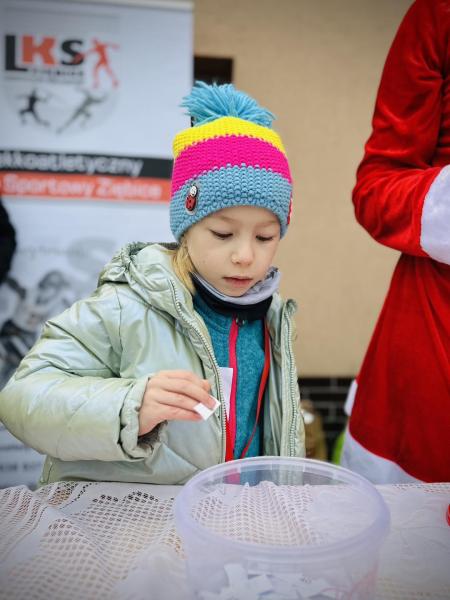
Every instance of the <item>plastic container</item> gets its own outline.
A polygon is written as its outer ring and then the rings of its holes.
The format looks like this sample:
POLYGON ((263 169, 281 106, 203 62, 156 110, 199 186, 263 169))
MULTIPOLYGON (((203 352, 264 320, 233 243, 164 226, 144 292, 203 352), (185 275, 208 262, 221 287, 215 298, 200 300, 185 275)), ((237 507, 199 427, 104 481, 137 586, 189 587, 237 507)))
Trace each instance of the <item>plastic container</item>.
POLYGON ((195 476, 185 485, 175 501, 175 522, 183 544, 192 597, 201 599, 272 600, 304 599, 321 600, 366 600, 374 598, 379 549, 389 529, 389 512, 381 496, 370 482, 349 470, 316 460, 272 457, 260 457, 233 461, 207 469, 195 476))

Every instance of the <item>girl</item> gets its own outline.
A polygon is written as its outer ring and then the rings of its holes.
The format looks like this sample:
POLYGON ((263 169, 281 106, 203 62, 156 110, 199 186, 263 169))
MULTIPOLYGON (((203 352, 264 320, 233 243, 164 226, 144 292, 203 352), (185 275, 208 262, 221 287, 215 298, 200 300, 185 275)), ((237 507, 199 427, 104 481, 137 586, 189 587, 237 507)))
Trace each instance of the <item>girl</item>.
POLYGON ((188 109, 193 126, 175 136, 170 225, 178 244, 130 244, 121 250, 101 272, 97 291, 47 323, 41 336, 0 396, 0 417, 8 429, 26 444, 48 455, 40 483, 79 479, 172 484, 183 483, 199 470, 232 458, 260 455, 304 456, 304 438, 292 344, 294 302, 283 303, 278 294, 279 272, 271 266, 280 240, 288 226, 291 207, 291 176, 281 139, 271 128, 272 114, 231 85, 216 86, 197 83, 182 105, 188 109), (221 405, 209 419, 203 419, 198 410, 214 409, 216 397, 221 405))

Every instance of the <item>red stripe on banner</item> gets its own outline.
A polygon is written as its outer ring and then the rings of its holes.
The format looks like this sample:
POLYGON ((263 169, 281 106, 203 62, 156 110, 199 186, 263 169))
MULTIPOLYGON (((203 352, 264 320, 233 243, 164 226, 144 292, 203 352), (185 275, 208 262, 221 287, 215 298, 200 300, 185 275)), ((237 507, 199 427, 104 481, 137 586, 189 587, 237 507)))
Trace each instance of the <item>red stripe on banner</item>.
POLYGON ((71 175, 31 172, 19 172, 9 171, 0 173, 0 195, 15 197, 62 200, 66 199, 77 200, 92 200, 130 202, 165 203, 170 202, 171 192, 171 183, 169 179, 120 177, 75 174, 71 175))

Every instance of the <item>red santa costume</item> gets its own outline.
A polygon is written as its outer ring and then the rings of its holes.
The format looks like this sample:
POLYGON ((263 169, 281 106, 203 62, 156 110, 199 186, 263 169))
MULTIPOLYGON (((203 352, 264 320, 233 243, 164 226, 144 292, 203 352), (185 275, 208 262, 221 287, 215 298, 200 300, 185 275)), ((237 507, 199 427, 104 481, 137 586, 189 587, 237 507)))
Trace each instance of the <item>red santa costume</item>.
POLYGON ((394 272, 388 293, 354 388, 354 400, 343 450, 342 464, 376 482, 427 481, 450 481, 450 0, 417 0, 411 7, 400 26, 387 58, 378 93, 373 121, 373 132, 366 145, 364 158, 358 170, 353 199, 357 220, 377 241, 402 252, 394 272))

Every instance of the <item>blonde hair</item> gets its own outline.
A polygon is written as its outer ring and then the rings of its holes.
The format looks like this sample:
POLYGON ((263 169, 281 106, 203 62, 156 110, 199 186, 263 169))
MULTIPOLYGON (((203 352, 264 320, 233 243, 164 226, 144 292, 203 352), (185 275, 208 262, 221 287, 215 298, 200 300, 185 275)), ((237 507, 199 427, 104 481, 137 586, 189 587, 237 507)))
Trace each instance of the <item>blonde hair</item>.
POLYGON ((185 237, 183 235, 178 246, 178 247, 172 251, 172 264, 176 275, 192 294, 195 291, 191 275, 195 269, 189 254, 185 237))

